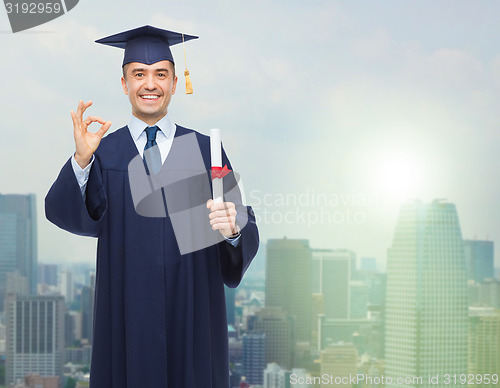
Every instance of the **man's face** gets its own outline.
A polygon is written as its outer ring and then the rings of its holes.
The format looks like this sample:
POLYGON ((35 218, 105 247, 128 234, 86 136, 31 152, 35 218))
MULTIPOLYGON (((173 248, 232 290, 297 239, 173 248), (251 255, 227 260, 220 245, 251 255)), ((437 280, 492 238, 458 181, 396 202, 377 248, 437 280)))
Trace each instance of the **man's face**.
POLYGON ((128 95, 132 106, 132 114, 149 125, 153 125, 159 120, 166 115, 168 106, 176 88, 177 77, 173 77, 174 72, 173 65, 170 61, 164 60, 155 63, 151 65, 135 62, 127 64, 125 70, 125 75, 121 80, 124 92, 128 95))

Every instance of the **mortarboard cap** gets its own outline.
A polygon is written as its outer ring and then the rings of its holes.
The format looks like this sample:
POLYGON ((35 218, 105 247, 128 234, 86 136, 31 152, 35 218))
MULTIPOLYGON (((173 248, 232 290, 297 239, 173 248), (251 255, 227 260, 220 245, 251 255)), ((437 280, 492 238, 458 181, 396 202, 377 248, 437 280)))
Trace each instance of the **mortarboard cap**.
MULTIPOLYGON (((141 27, 109 36, 95 41, 98 43, 120 48, 125 49, 124 59, 122 65, 123 66, 128 63, 135 62, 143 63, 149 65, 164 60, 168 60, 175 64, 170 48, 170 46, 193 39, 197 39, 197 36, 187 35, 146 25, 141 27)), ((186 83, 188 83, 189 75, 189 71, 185 69, 186 83)))
POLYGON ((174 63, 173 57, 170 50, 170 46, 190 40, 198 37, 161 29, 147 25, 138 28, 123 32, 100 39, 95 41, 98 43, 120 48, 125 49, 125 53, 122 66, 131 62, 137 62, 149 65, 164 60, 168 60, 174 63))

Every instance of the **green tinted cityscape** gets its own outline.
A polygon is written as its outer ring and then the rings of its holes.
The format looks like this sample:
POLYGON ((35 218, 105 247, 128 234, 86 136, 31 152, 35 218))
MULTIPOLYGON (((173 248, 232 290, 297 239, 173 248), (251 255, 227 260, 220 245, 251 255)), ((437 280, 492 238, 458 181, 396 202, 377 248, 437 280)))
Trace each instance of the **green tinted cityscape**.
MULTIPOLYGON (((387 270, 381 271, 376 257, 357 257, 356 252, 342 247, 312 247, 307 239, 278 238, 264 240, 259 252, 238 288, 226 288, 226 298, 231 387, 382 387, 497 386, 500 369, 500 283, 495 275, 493 241, 468 238, 462 235, 458 208, 452 203, 436 200, 428 203, 415 201, 402 204, 394 230, 393 239, 387 251, 387 270)), ((0 328, 1 384, 7 387, 88 387, 92 337, 92 320, 95 286, 95 272, 91 265, 67 266, 39 263, 37 259, 37 221, 34 195, 0 195, 0 285, 2 312, 0 328)))

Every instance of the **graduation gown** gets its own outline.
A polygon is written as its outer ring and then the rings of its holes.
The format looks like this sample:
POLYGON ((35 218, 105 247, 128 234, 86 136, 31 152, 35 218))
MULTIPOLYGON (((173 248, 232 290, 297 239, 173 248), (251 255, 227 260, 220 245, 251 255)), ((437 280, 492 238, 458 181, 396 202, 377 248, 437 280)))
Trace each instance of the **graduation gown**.
MULTIPOLYGON (((90 388, 225 388, 229 387, 227 332, 224 286, 237 287, 258 248, 258 233, 252 208, 237 204, 238 215, 245 211, 248 221, 242 230, 239 244, 235 248, 226 241, 181 256, 170 217, 145 217, 138 214, 134 208, 127 169, 130 161, 139 154, 126 126, 103 138, 97 150, 87 185, 85 201, 82 195, 71 165, 71 159, 66 163, 46 196, 45 207, 47 218, 61 228, 76 234, 98 238, 93 343, 90 388)), ((177 126, 175 137, 192 133, 196 135, 206 169, 210 170, 210 138, 192 130, 177 126)), ((223 152, 223 164, 231 165, 223 152)))

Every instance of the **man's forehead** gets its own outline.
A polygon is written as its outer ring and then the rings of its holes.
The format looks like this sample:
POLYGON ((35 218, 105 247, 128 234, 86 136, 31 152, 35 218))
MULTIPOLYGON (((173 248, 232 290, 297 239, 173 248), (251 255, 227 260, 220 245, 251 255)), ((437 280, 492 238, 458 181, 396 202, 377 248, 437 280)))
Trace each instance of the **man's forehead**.
POLYGON ((163 60, 165 61, 160 61, 152 64, 150 65, 139 62, 132 62, 125 65, 126 67, 127 65, 127 70, 132 72, 137 71, 171 71, 174 67, 173 63, 167 60, 163 60))

